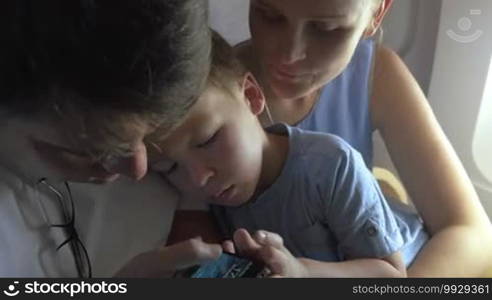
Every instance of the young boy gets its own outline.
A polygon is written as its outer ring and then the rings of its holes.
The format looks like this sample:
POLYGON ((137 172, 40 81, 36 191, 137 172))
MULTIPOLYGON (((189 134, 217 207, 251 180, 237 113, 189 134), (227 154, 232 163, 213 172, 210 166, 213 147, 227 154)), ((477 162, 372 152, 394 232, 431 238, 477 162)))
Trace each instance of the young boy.
POLYGON ((276 245, 278 252, 273 251, 266 264, 272 269, 281 271, 274 276, 299 277, 319 276, 324 277, 397 277, 406 275, 406 268, 414 259, 427 237, 417 215, 396 207, 392 210, 386 202, 377 184, 358 153, 337 136, 305 131, 282 124, 263 129, 257 117, 264 111, 265 98, 254 77, 243 68, 233 56, 231 47, 218 36, 214 36, 213 63, 205 92, 191 109, 184 122, 160 143, 163 159, 158 165, 168 179, 184 194, 192 193, 212 204, 221 228, 229 239, 239 227, 250 231, 265 230, 277 233, 284 239, 276 245), (275 255, 286 255, 289 259, 275 260, 275 255))

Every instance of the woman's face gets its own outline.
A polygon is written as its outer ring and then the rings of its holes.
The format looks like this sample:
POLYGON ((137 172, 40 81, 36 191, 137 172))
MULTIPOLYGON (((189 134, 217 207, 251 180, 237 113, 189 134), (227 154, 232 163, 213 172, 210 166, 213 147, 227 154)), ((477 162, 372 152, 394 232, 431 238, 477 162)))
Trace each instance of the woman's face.
POLYGON ((253 47, 260 62, 264 82, 276 96, 285 99, 295 99, 309 94, 332 80, 342 72, 349 62, 371 18, 373 11, 370 6, 371 0, 251 0, 250 11, 250 25, 253 47))

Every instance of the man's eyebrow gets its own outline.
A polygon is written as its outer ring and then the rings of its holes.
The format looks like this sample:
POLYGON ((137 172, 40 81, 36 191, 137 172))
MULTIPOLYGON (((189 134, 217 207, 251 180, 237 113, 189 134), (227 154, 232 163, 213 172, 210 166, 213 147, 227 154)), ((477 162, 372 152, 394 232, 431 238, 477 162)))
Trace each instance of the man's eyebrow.
POLYGON ((86 156, 89 154, 88 153, 80 149, 71 148, 61 145, 49 141, 41 140, 36 140, 35 143, 60 151, 62 151, 73 155, 82 156, 86 156))
POLYGON ((257 0, 255 4, 262 7, 263 8, 264 8, 278 12, 280 11, 280 10, 273 6, 273 5, 265 3, 265 2, 261 0, 257 0))

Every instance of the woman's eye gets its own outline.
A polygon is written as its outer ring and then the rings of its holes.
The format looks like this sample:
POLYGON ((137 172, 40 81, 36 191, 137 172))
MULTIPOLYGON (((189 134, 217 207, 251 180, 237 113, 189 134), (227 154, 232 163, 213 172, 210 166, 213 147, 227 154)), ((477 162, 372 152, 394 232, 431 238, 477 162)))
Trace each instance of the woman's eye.
POLYGON ((219 131, 216 131, 213 135, 204 142, 197 145, 198 148, 203 148, 214 143, 216 141, 219 131))
POLYGON ((331 32, 335 31, 340 28, 339 27, 335 25, 321 22, 315 22, 311 24, 312 28, 313 28, 317 31, 322 32, 331 32))
POLYGON ((165 172, 166 175, 170 175, 176 170, 178 165, 176 164, 178 163, 173 163, 169 169, 165 172))

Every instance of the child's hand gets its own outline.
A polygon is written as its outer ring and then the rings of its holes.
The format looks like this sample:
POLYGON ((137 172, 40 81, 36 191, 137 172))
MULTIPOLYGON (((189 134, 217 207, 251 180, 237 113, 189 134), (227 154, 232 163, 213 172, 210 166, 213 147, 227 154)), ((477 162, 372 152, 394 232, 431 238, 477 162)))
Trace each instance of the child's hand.
POLYGON ((234 234, 233 240, 234 238, 235 249, 231 249, 232 244, 229 240, 222 245, 226 251, 234 250, 237 251, 240 255, 254 259, 263 263, 268 267, 271 273, 270 277, 280 278, 281 277, 308 277, 309 273, 307 267, 302 263, 302 259, 297 259, 287 250, 283 244, 283 239, 277 234, 263 230, 257 231, 252 237, 245 229, 238 229, 234 234))
POLYGON ((233 253, 233 254, 237 252, 236 251, 233 241, 229 240, 225 240, 227 241, 223 241, 221 245, 224 252, 233 253))

